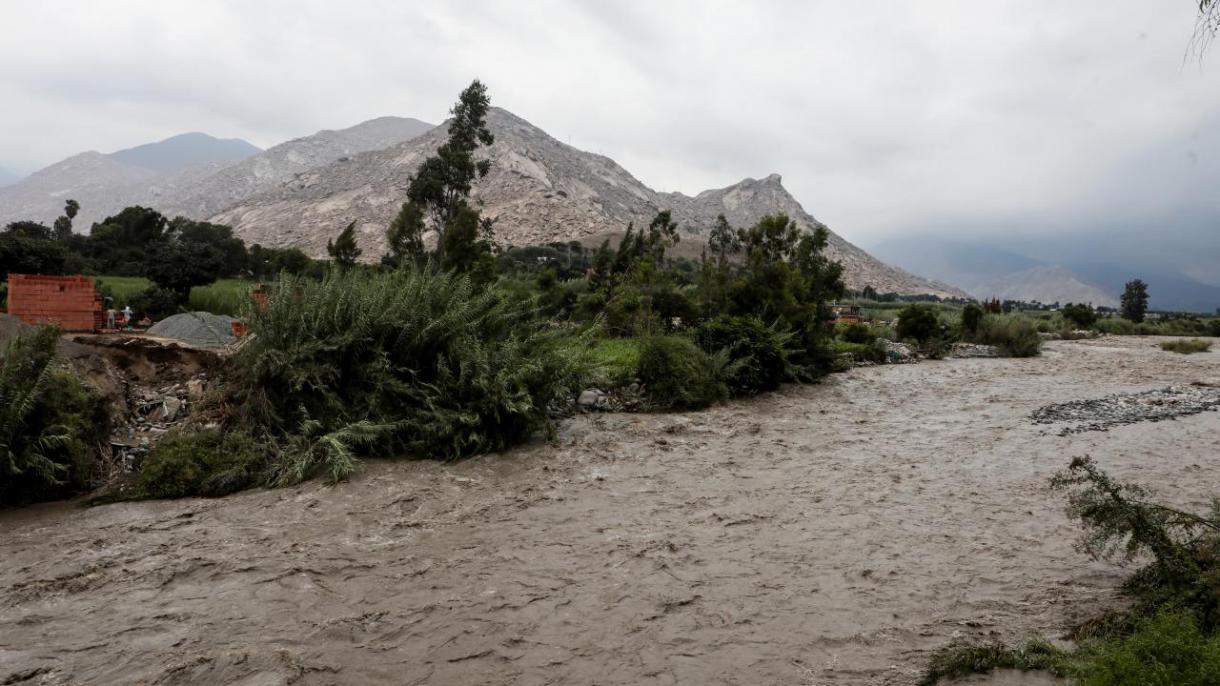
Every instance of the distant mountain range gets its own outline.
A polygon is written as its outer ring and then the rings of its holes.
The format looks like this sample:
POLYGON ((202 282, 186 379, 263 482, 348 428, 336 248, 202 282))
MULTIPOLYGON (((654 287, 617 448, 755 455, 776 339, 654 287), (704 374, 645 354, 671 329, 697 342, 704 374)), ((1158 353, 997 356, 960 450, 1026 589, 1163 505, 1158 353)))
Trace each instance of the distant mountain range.
MULTIPOLYGON (((63 201, 73 197, 83 206, 75 225, 79 231, 128 205, 141 204, 165 213, 230 224, 245 241, 275 247, 296 246, 315 256, 324 256, 326 242, 351 221, 357 221, 365 259, 374 260, 385 251, 384 231, 402 203, 410 174, 446 139, 446 127, 398 117, 382 117, 339 131, 323 131, 260 151, 240 141, 224 141, 201 134, 189 134, 108 155, 92 152, 73 156, 0 191, 0 225, 25 218, 49 223, 62 212, 63 201)), ((502 109, 492 109, 487 121, 497 140, 485 153, 492 159, 492 172, 475 186, 473 197, 494 221, 497 240, 504 244, 523 245, 576 239, 592 245, 623 232, 629 223, 644 227, 660 209, 672 209, 683 233, 682 254, 698 256, 703 235, 721 212, 736 226, 748 226, 767 213, 785 212, 806 229, 823 226, 788 193, 777 174, 694 195, 654 192, 609 158, 567 146, 526 121, 502 109)), ((845 279, 850 288, 870 286, 882 292, 965 296, 963 291, 886 265, 832 231, 828 253, 845 265, 845 279)))
POLYGON ((262 152, 259 148, 241 139, 218 139, 203 133, 193 132, 170 137, 164 140, 117 151, 108 155, 110 159, 125 165, 160 171, 174 171, 200 164, 236 162, 262 152))
POLYGON ((1202 312, 1213 312, 1220 307, 1220 288, 1200 281, 1179 270, 1147 260, 1100 252, 1098 248, 1079 247, 1077 243, 1090 241, 1089 237, 1039 237, 1034 241, 1039 252, 1057 254, 1055 263, 1032 256, 1020 247, 1001 246, 1003 239, 961 239, 922 235, 888 240, 871 247, 875 255, 901 267, 960 286, 975 297, 1063 303, 1078 302, 1115 307, 1127 281, 1138 277, 1149 284, 1150 304, 1154 309, 1202 312))

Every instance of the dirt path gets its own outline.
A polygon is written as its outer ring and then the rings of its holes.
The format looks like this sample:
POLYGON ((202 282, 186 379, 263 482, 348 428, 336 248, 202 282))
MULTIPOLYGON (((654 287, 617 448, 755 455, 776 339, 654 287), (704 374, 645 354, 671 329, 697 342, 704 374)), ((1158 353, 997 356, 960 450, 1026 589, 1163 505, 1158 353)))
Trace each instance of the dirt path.
POLYGON ((1121 571, 1073 551, 1075 532, 1046 481, 1074 455, 1090 454, 1114 474, 1149 484, 1173 502, 1201 506, 1220 483, 1220 413, 1064 437, 1027 420, 1031 410, 1048 403, 1220 377, 1220 353, 1184 356, 1161 352, 1146 337, 1050 344, 1043 358, 1028 360, 959 360, 857 370, 819 386, 794 387, 760 398, 692 414, 587 416, 567 423, 558 442, 451 465, 423 462, 372 463, 354 481, 331 488, 318 484, 220 499, 126 504, 84 510, 63 504, 0 513, 0 684, 77 684, 909 684, 930 652, 956 635, 1013 638, 1056 630, 1111 599, 1121 571))

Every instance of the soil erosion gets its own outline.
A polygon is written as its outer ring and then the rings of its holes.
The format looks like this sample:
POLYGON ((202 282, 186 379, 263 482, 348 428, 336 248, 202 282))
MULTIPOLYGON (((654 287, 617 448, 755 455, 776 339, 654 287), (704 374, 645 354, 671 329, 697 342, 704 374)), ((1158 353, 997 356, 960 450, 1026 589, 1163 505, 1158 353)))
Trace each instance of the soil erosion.
POLYGON ((1078 527, 1064 517, 1062 496, 1048 491, 1048 479, 1074 456, 1089 454, 1116 477, 1149 485, 1166 501, 1202 510, 1220 483, 1220 413, 1208 411, 1170 421, 1134 423, 1063 435, 1055 425, 1034 424, 1030 414, 1048 404, 1220 379, 1220 354, 1178 355, 1158 350, 1154 339, 1132 337, 1050 343, 1041 358, 956 360, 858 369, 830 380, 688 414, 592 414, 565 422, 556 442, 451 464, 423 461, 373 462, 349 483, 252 492, 222 499, 132 503, 88 508, 65 502, 0 513, 0 684, 910 684, 932 651, 959 636, 1017 640, 1035 632, 1051 635, 1114 601, 1123 570, 1075 551, 1078 527))

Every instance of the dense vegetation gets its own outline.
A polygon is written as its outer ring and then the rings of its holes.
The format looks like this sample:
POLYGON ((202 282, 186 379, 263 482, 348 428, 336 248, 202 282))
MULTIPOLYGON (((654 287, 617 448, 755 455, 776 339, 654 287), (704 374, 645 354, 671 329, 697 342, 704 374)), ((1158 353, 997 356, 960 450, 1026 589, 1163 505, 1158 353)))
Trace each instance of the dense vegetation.
POLYGON ((108 417, 104 401, 80 381, 71 371, 56 364, 54 360, 59 333, 53 328, 44 327, 22 333, 10 339, 0 354, 0 506, 68 495, 85 490, 94 482, 98 448, 105 443, 108 432, 108 417))
POLYGON ((29 221, 11 223, 0 235, 0 279, 6 279, 8 273, 108 275, 106 279, 139 278, 148 280, 146 287, 137 293, 124 293, 120 304, 157 318, 170 314, 188 304, 192 291, 224 278, 272 278, 282 272, 320 275, 325 267, 296 249, 267 249, 257 245, 249 247, 233 235, 231 227, 177 217, 170 219, 149 208, 130 207, 93 225, 88 235, 72 233, 72 220, 80 206, 71 199, 53 228, 29 221))
POLYGON ((1077 628, 1073 637, 1079 641, 1075 650, 1064 650, 1038 639, 1014 648, 999 644, 950 646, 934 655, 923 683, 936 684, 939 680, 1007 668, 1048 671, 1088 686, 1118 686, 1128 684, 1214 685, 1220 672, 1220 498, 1206 514, 1187 512, 1151 500, 1148 492, 1137 485, 1114 481, 1089 458, 1077 458, 1052 481, 1053 487, 1068 494, 1068 513, 1086 528, 1080 547, 1094 557, 1145 561, 1124 583, 1123 592, 1132 600, 1128 611, 1103 616, 1077 628))

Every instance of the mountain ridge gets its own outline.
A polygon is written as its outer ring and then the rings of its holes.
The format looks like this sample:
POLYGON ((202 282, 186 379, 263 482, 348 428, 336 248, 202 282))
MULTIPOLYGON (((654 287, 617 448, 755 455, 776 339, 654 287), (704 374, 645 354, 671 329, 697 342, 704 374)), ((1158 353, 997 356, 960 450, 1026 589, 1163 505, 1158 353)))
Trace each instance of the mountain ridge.
MULTIPOLYGON (((807 230, 824 225, 807 212, 783 186, 779 174, 742 181, 720 189, 709 189, 693 196, 653 191, 609 157, 580 150, 555 139, 512 112, 492 107, 487 122, 497 141, 479 154, 492 161, 491 173, 473 186, 472 199, 495 224, 498 242, 520 246, 560 240, 580 240, 624 230, 629 223, 644 227, 660 209, 671 209, 684 234, 696 237, 709 230, 717 214, 723 213, 737 226, 748 226, 765 214, 785 212, 807 230)), ((384 149, 365 152, 309 171, 267 192, 252 196, 208 218, 229 225, 248 243, 298 247, 315 256, 323 256, 326 242, 354 220, 365 259, 374 260, 386 251, 384 231, 402 204, 411 172, 446 139, 445 124, 423 135, 384 149)), ((962 296, 966 293, 886 265, 831 231, 829 256, 844 263, 847 285, 858 290, 867 284, 882 292, 929 293, 945 296, 962 296)))

